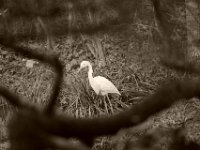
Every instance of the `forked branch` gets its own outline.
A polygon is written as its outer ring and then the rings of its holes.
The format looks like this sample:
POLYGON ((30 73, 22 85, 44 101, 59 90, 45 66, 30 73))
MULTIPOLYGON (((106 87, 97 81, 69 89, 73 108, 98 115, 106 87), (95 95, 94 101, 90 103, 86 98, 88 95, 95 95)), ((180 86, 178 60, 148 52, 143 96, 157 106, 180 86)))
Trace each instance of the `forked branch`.
MULTIPOLYGON (((188 79, 173 81, 168 81, 158 89, 155 93, 148 97, 141 99, 141 103, 133 106, 128 110, 112 116, 92 119, 77 119, 64 116, 59 116, 54 113, 54 107, 60 91, 63 78, 63 66, 58 57, 50 55, 44 55, 40 54, 29 47, 25 47, 15 42, 12 37, 6 36, 10 38, 0 38, 0 45, 5 47, 9 50, 17 53, 24 57, 31 59, 35 59, 52 67, 56 74, 55 80, 49 102, 44 111, 41 111, 34 107, 27 107, 19 97, 0 86, 0 94, 15 106, 19 107, 19 111, 15 114, 9 123, 8 127, 10 143, 11 143, 11 150, 39 150, 51 148, 64 150, 69 148, 74 149, 82 149, 79 147, 83 146, 84 150, 89 148, 87 146, 91 147, 95 138, 99 136, 116 134, 121 129, 135 126, 143 122, 153 115, 163 110, 168 108, 177 101, 183 99, 189 99, 193 97, 200 97, 200 80, 188 79), (78 147, 74 146, 70 146, 69 138, 76 138, 83 142, 85 146, 80 143, 78 147), (64 144, 66 139, 66 145, 64 144)), ((159 9, 159 0, 152 0, 155 8, 156 17, 160 20, 160 25, 164 34, 165 25, 163 24, 162 15, 159 9)), ((183 138, 179 141, 175 141, 173 149, 178 150, 182 147, 179 142, 185 142, 183 138)), ((168 35, 164 37, 165 43, 165 47, 169 48, 169 39, 168 35)), ((195 143, 194 145, 199 149, 199 145, 195 143)))

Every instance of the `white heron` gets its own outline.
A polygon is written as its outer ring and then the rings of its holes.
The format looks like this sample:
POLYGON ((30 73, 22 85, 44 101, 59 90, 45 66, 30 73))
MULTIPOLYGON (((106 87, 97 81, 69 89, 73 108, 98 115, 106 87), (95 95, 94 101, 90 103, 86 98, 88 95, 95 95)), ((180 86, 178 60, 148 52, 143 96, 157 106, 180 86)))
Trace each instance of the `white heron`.
MULTIPOLYGON (((79 71, 84 68, 88 67, 89 71, 88 69, 88 76, 89 82, 92 88, 98 96, 99 95, 106 96, 109 102, 111 107, 111 111, 113 112, 112 106, 110 100, 108 96, 108 93, 114 93, 120 95, 121 95, 120 93, 113 83, 104 77, 100 76, 93 77, 93 71, 91 63, 88 61, 82 61, 80 65, 79 71)), ((104 101, 104 102, 106 106, 105 98, 104 101)), ((107 110, 107 107, 106 108, 107 110)))

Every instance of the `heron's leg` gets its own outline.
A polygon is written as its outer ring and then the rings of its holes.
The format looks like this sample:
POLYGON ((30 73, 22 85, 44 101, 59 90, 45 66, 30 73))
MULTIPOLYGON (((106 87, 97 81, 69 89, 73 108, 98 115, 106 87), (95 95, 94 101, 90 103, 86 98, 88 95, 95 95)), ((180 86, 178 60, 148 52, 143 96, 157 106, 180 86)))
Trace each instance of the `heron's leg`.
POLYGON ((110 113, 108 111, 107 104, 105 99, 105 95, 103 98, 104 104, 107 114, 110 113))
POLYGON ((108 115, 109 111, 108 113, 108 107, 106 102, 105 95, 104 97, 102 93, 102 90, 100 90, 98 95, 100 95, 103 96, 103 99, 104 106, 108 115))
POLYGON ((106 96, 108 100, 109 104, 111 108, 111 112, 113 113, 114 112, 113 109, 112 104, 108 96, 108 94, 106 94, 106 96))

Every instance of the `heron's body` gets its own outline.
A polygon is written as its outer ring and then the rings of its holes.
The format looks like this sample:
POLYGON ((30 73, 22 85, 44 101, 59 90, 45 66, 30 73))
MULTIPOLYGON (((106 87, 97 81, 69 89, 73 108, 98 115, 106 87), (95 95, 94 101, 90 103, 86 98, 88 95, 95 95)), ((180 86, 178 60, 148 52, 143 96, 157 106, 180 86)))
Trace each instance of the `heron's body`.
POLYGON ((109 93, 115 93, 121 95, 115 86, 107 79, 101 76, 97 76, 92 79, 93 80, 92 83, 90 79, 89 81, 91 86, 97 95, 107 95, 109 93))
POLYGON ((107 95, 109 93, 113 93, 121 95, 120 93, 111 81, 110 81, 104 77, 100 76, 93 77, 93 70, 91 65, 89 61, 82 61, 80 67, 80 69, 87 67, 89 68, 88 72, 88 76, 89 82, 93 90, 94 90, 97 95, 107 95))

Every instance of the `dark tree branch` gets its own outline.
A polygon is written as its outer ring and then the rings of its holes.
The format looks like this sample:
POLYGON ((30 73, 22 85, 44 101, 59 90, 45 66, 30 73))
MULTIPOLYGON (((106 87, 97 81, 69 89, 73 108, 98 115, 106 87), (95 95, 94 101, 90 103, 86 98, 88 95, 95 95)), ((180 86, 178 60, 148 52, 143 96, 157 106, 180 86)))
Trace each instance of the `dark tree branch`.
MULTIPOLYGON (((40 54, 30 48, 20 46, 12 37, 6 36, 4 38, 0 38, 0 45, 4 46, 9 50, 17 53, 24 57, 31 59, 35 59, 51 66, 54 70, 56 74, 55 80, 49 102, 44 111, 41 111, 34 107, 26 107, 19 97, 0 86, 0 94, 12 104, 20 108, 18 112, 13 117, 9 123, 8 128, 11 146, 10 150, 41 150, 50 148, 61 149, 65 150, 69 148, 73 149, 77 149, 80 147, 73 147, 69 141, 65 143, 69 138, 77 138, 87 145, 87 146, 80 144, 79 146, 83 146, 83 149, 87 150, 88 146, 91 147, 95 138, 99 136, 116 134, 121 129, 138 125, 153 115, 163 110, 168 108, 177 101, 183 99, 189 99, 193 97, 200 97, 200 80, 186 79, 183 80, 169 81, 163 85, 152 95, 141 100, 140 104, 133 106, 130 109, 115 115, 108 117, 89 119, 81 118, 83 119, 77 119, 64 116, 59 116, 54 113, 54 106, 58 97, 59 92, 61 88, 61 84, 63 80, 63 66, 58 57, 50 55, 50 56, 40 54)), ((155 10, 155 15, 162 33, 164 47, 166 51, 170 48, 170 42, 169 33, 165 24, 160 8, 159 0, 152 0, 155 10)), ((171 148, 178 150, 181 148, 199 148, 200 145, 191 143, 187 144, 184 143, 185 139, 180 136, 179 132, 174 133, 180 140, 178 141, 174 141, 171 148)), ((121 7, 117 5, 113 7, 119 8, 124 11, 121 7)), ((179 68, 182 69, 182 64, 179 68)))
POLYGON ((61 117, 62 118, 53 117, 52 120, 44 121, 45 125, 50 124, 48 131, 61 136, 73 136, 77 137, 84 138, 84 136, 91 137, 111 134, 115 134, 119 129, 134 126, 139 124, 146 120, 149 117, 165 109, 170 107, 175 102, 181 99, 188 99, 194 97, 200 97, 200 80, 195 80, 186 79, 182 81, 170 81, 166 84, 160 87, 153 95, 141 100, 141 103, 132 107, 131 109, 110 117, 91 119, 78 119, 70 118, 66 119, 61 117))

